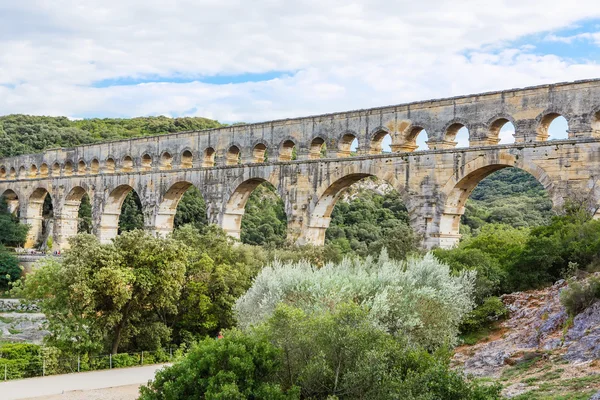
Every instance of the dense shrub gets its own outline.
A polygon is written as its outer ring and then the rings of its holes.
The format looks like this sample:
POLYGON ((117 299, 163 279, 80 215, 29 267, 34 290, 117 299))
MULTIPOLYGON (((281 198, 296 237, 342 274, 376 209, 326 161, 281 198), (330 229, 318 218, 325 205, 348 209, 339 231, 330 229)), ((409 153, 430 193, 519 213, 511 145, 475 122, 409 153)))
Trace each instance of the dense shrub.
POLYGON ((566 309, 569 314, 573 316, 578 314, 597 301, 600 297, 600 277, 592 277, 584 281, 577 281, 573 280, 569 282, 568 287, 562 290, 560 294, 560 299, 561 303, 566 309))
POLYGON ((463 271, 455 276, 451 276, 449 268, 430 255, 405 261, 390 260, 384 251, 377 261, 370 257, 364 260, 356 259, 345 259, 339 264, 330 263, 318 268, 305 261, 284 264, 276 261, 261 271, 248 292, 235 302, 239 324, 244 327, 260 323, 269 318, 281 302, 306 310, 326 310, 345 302, 354 302, 367 308, 374 323, 394 335, 406 335, 410 341, 432 349, 455 341, 460 321, 473 307, 472 296, 475 274, 470 271, 463 271))
POLYGON ((280 368, 280 351, 272 345, 264 335, 248 335, 236 330, 228 331, 223 339, 217 340, 208 338, 199 342, 187 355, 184 359, 158 372, 154 380, 146 387, 141 388, 140 400, 185 399, 267 399, 278 400, 299 398, 297 389, 284 390, 277 382, 276 376, 280 368))
POLYGON ((281 305, 264 325, 243 332, 235 330, 226 332, 223 340, 206 339, 193 349, 184 360, 158 373, 154 382, 141 389, 141 400, 168 399, 337 399, 341 400, 382 399, 422 400, 431 399, 460 400, 491 400, 499 398, 499 386, 481 386, 464 378, 460 372, 449 370, 447 352, 429 353, 387 333, 373 325, 368 312, 355 304, 339 304, 333 311, 308 313, 301 310, 281 305))
POLYGON ((487 327, 492 323, 497 321, 507 316, 509 311, 498 297, 488 297, 478 306, 472 311, 466 315, 461 324, 460 329, 462 334, 476 332, 487 327))
POLYGON ((22 271, 21 267, 19 265, 17 257, 13 254, 9 253, 5 247, 0 244, 0 292, 9 289, 9 283, 16 281, 20 278, 22 271))

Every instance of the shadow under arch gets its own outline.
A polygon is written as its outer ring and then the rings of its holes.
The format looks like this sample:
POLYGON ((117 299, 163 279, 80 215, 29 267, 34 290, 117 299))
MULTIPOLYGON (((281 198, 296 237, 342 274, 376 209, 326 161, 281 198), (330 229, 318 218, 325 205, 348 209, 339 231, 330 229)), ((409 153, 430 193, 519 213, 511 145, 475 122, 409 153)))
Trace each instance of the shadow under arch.
MULTIPOLYGON (((242 219, 245 213, 245 207, 251 195, 258 186, 264 183, 268 183, 274 187, 275 191, 280 198, 283 199, 276 185, 267 179, 259 177, 253 177, 243 181, 237 185, 230 195, 228 200, 225 206, 223 214, 220 222, 221 228, 231 236, 237 239, 241 239, 241 235, 242 219)), ((286 217, 289 222, 289 217, 286 212, 286 217)))
POLYGON ((134 188, 128 185, 121 185, 112 190, 105 202, 101 216, 97 234, 101 243, 111 243, 109 242, 119 234, 119 223, 122 207, 126 197, 131 191, 135 192, 134 188))
POLYGON ((428 232, 437 243, 425 243, 426 247, 432 247, 436 245, 443 248, 453 248, 459 241, 461 236, 459 232, 461 218, 465 211, 465 205, 472 192, 483 179, 495 172, 507 168, 518 168, 532 175, 542 186, 546 191, 554 206, 559 206, 560 199, 556 199, 554 195, 555 191, 552 181, 544 170, 535 164, 521 164, 516 162, 516 158, 511 155, 503 155, 491 162, 486 162, 479 158, 467 164, 461 174, 453 176, 444 186, 442 190, 445 196, 443 208, 437 232, 428 232))

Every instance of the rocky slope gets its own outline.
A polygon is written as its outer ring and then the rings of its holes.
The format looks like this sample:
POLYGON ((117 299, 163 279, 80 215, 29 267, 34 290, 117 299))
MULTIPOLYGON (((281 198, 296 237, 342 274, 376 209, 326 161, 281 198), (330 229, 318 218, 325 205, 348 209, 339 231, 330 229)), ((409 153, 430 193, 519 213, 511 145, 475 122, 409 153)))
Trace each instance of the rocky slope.
POLYGON ((457 349, 453 361, 456 366, 462 366, 466 373, 482 378, 493 378, 499 380, 505 387, 504 393, 506 397, 517 397, 523 399, 586 399, 600 391, 600 305, 600 301, 595 303, 573 318, 569 318, 559 299, 560 293, 569 284, 563 280, 550 287, 542 290, 515 293, 503 296, 502 300, 510 311, 510 317, 501 323, 496 328, 487 338, 473 346, 463 346, 457 349))

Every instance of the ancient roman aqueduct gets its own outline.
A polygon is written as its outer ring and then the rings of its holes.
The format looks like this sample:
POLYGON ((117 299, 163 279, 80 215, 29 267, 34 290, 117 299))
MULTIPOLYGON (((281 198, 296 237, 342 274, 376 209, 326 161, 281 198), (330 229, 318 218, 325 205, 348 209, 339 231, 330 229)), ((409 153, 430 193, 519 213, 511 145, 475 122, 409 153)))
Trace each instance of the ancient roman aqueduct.
POLYGON ((409 211, 413 229, 422 236, 424 247, 453 246, 459 239, 459 223, 467 197, 481 179, 500 168, 518 167, 532 174, 547 190, 555 206, 560 206, 571 192, 587 192, 596 203, 600 202, 597 180, 600 176, 600 79, 549 85, 300 118, 88 145, 67 149, 53 149, 43 153, 0 159, 0 190, 13 210, 19 209, 22 222, 32 225, 26 246, 33 246, 41 233, 42 205, 46 196, 51 195, 55 219, 54 242, 57 247, 67 248, 67 238, 77 233, 77 215, 82 197, 87 193, 92 203, 94 232, 104 243, 117 235, 120 210, 125 197, 133 189, 141 200, 146 229, 164 235, 172 230, 176 207, 184 192, 193 184, 200 190, 206 202, 209 220, 238 238, 245 204, 252 191, 262 182, 269 181, 284 201, 288 222, 288 238, 297 243, 323 244, 333 207, 343 189, 366 176, 375 176, 391 185, 402 194, 409 211), (568 140, 548 141, 548 125, 558 116, 566 117, 569 125, 568 140), (515 144, 498 145, 499 130, 509 121, 515 126, 515 144), (469 130, 469 147, 456 149, 455 136, 463 126, 469 130), (427 131, 429 150, 415 152, 417 134, 427 131), (392 152, 382 154, 382 139, 390 134, 392 152), (350 144, 358 138, 357 156, 351 157, 350 144), (328 150, 326 157, 321 158, 320 149, 325 142, 328 150), (297 159, 291 160, 294 147, 297 159))

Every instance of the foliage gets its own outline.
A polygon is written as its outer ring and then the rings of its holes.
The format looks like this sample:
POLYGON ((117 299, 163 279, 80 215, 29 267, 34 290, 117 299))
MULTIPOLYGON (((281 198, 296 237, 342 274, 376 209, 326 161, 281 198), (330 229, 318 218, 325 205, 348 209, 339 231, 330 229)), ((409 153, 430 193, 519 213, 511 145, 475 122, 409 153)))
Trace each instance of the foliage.
POLYGON ((254 245, 262 245, 279 246, 283 245, 286 239, 287 227, 287 219, 284 208, 283 202, 271 185, 267 183, 263 183, 256 188, 251 194, 245 207, 245 213, 242 219, 241 226, 241 242, 254 245))
POLYGON ((344 253, 352 252, 360 256, 378 255, 383 247, 387 248, 390 256, 395 259, 403 259, 416 248, 418 241, 408 223, 408 213, 400 196, 393 188, 382 195, 362 187, 360 183, 349 189, 351 193, 350 199, 346 200, 342 199, 337 202, 332 213, 330 226, 326 233, 326 242, 339 248, 344 253))
POLYGON ((172 366, 159 371, 152 382, 141 388, 140 400, 187 399, 262 399, 279 400, 299 398, 297 389, 284 390, 276 381, 276 373, 279 369, 279 352, 264 335, 246 335, 239 331, 233 330, 227 332, 223 339, 217 340, 208 338, 201 341, 189 352, 185 358, 172 366))
POLYGON ((3 376, 6 367, 6 374, 8 379, 18 379, 36 376, 42 359, 42 352, 40 346, 34 344, 22 343, 10 343, 6 344, 0 344, 0 368, 3 376))
POLYGON ((174 238, 179 241, 186 244, 189 249, 187 256, 185 277, 177 312, 172 318, 172 325, 174 329, 174 337, 176 341, 189 341, 209 335, 215 337, 220 330, 235 326, 235 320, 232 309, 236 299, 240 296, 250 287, 252 278, 256 275, 257 267, 249 259, 252 255, 248 256, 248 249, 233 245, 231 239, 226 236, 223 231, 211 229, 202 233, 189 224, 175 231, 174 238), (221 243, 216 249, 206 245, 215 240, 215 236, 221 238, 221 243))
POLYGON ((69 147, 111 140, 164 134, 190 130, 197 130, 215 128, 223 125, 215 121, 198 117, 170 118, 162 116, 125 119, 94 119, 72 120, 65 117, 55 117, 20 115, 9 115, 0 117, 0 156, 4 157, 24 154, 37 153, 50 148, 69 147))
POLYGON ((431 349, 455 342, 460 321, 474 307, 471 299, 475 276, 469 271, 464 271, 454 276, 450 275, 449 267, 441 263, 431 255, 420 258, 411 258, 406 261, 390 260, 384 250, 377 261, 370 257, 366 259, 345 259, 339 264, 329 263, 319 268, 305 261, 283 264, 277 260, 260 272, 250 289, 237 302, 235 307, 240 325, 246 327, 257 324, 269 318, 280 303, 288 304, 306 311, 313 310, 327 310, 342 302, 354 302, 367 308, 374 324, 395 335, 405 335, 410 341, 431 349))
POLYGON ((543 187, 532 175, 518 168, 505 168, 490 175, 482 180, 473 191, 466 205, 465 213, 461 219, 461 230, 472 233, 476 235, 485 224, 505 224, 516 228, 521 227, 534 227, 548 223, 553 215, 551 200, 543 187))
POLYGON ((94 236, 83 234, 70 239, 71 249, 60 263, 54 259, 46 259, 26 279, 23 286, 15 288, 15 293, 31 300, 37 300, 48 320, 48 328, 52 334, 47 337, 48 343, 61 349, 78 353, 95 352, 105 349, 115 354, 122 344, 151 351, 170 340, 170 329, 164 324, 164 315, 176 312, 184 278, 187 249, 181 243, 171 239, 155 238, 138 230, 119 235, 112 244, 101 245, 94 236))
POLYGON ((461 324, 460 329, 461 333, 463 334, 476 332, 482 329, 489 327, 489 325, 501 319, 505 318, 508 314, 508 310, 503 303, 498 297, 488 297, 483 302, 483 303, 466 315, 461 324))
POLYGON ((132 190, 128 193, 123 202, 119 219, 119 233, 124 232, 131 231, 144 228, 144 219, 141 202, 136 192, 132 190))
POLYGON ((78 233, 92 233, 92 206, 89 197, 86 193, 81 200, 80 206, 78 212, 78 233))
POLYGON ((19 218, 8 211, 8 206, 6 200, 3 196, 0 196, 0 244, 12 246, 19 246, 25 243, 30 226, 29 225, 19 224, 19 218))
POLYGON ((19 265, 17 257, 13 254, 8 252, 4 246, 0 244, 0 291, 9 289, 9 283, 16 281, 20 278, 22 271, 21 267, 19 265))
POLYGON ((442 351, 432 354, 396 338, 373 325, 368 312, 355 304, 339 304, 335 309, 321 313, 310 313, 291 307, 280 305, 265 324, 243 332, 236 330, 226 331, 222 340, 205 339, 181 361, 159 372, 155 380, 141 390, 142 400, 161 399, 215 399, 219 398, 294 399, 399 399, 414 400, 438 399, 499 399, 499 386, 480 386, 448 368, 448 353, 442 351))
POLYGON ((192 186, 184 193, 177 207, 174 219, 174 227, 177 228, 187 224, 191 224, 197 229, 201 231, 208 225, 206 205, 201 193, 196 187, 192 186))
POLYGON ((592 277, 583 282, 574 280, 569 281, 568 287, 564 289, 560 292, 560 299, 561 303, 566 309, 569 314, 573 316, 578 314, 597 301, 600 297, 600 277, 592 277))

